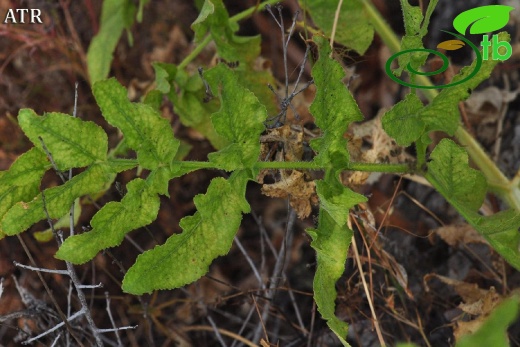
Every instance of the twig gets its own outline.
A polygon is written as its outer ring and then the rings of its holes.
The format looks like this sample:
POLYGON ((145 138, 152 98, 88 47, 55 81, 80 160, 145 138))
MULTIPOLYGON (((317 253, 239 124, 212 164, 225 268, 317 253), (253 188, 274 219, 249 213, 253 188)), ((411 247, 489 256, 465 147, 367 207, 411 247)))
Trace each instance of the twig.
MULTIPOLYGON (((105 292, 106 304, 106 310, 108 314, 111 324, 114 329, 116 328, 115 321, 114 321, 110 307, 110 300, 109 293, 107 292, 105 292)), ((118 332, 117 330, 113 332, 115 333, 118 344, 118 346, 123 346, 118 332)))
MULTIPOLYGON (((39 339, 60 328, 66 324, 62 321, 53 327, 38 335, 23 342, 21 343, 24 344, 29 344, 39 339)), ((65 321, 67 321, 67 323, 72 321, 86 313, 85 312, 83 308, 81 310, 75 313, 65 321)))
POLYGON ((207 318, 218 340, 222 347, 227 347, 227 345, 223 339, 221 334, 220 333, 218 328, 212 318, 208 314, 207 318))
POLYGON ((21 264, 16 261, 13 261, 13 264, 18 267, 26 269, 33 271, 37 271, 42 272, 51 273, 55 274, 68 275, 68 271, 66 270, 57 270, 49 269, 34 267, 26 265, 21 264))
POLYGON ((235 237, 234 241, 246 259, 246 260, 251 268, 261 287, 263 290, 265 287, 262 278, 251 258, 249 256, 241 243, 237 237, 235 237))
MULTIPOLYGON (((262 312, 262 326, 258 327, 254 335, 253 342, 258 343, 262 332, 262 327, 267 319, 271 305, 271 303, 281 278, 283 278, 282 273, 286 261, 287 249, 291 247, 292 243, 292 232, 296 218, 296 213, 289 205, 289 212, 285 234, 285 237, 280 248, 271 279, 269 287, 266 294, 266 298, 267 300, 262 312)), ((267 335, 265 331, 266 337, 267 340, 267 335)))

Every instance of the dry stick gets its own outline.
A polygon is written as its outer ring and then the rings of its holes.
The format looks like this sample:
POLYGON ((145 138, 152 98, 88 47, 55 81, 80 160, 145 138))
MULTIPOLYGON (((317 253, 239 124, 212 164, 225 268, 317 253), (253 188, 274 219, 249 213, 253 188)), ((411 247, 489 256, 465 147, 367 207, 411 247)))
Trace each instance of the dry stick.
MULTIPOLYGON (((354 236, 352 236, 352 247, 354 251, 356 261, 365 292, 369 305, 374 322, 374 326, 381 346, 386 346, 385 341, 384 341, 377 317, 370 294, 370 290, 369 290, 364 276, 360 258, 357 247, 356 241, 354 236)), ((348 223, 350 224, 350 219, 348 223)), ((349 224, 349 229, 351 227, 349 224)))
POLYGON ((227 347, 227 345, 223 339, 221 334, 220 333, 218 328, 212 318, 208 314, 207 318, 217 338, 222 347, 227 347))
POLYGON ((239 249, 246 259, 246 260, 251 268, 255 277, 256 277, 262 289, 265 289, 265 286, 263 282, 260 274, 255 265, 253 261, 247 253, 247 252, 237 237, 235 237, 234 240, 239 249))
MULTIPOLYGON (((252 316, 255 311, 255 309, 256 308, 252 307, 251 308, 248 313, 248 314, 245 319, 244 319, 241 327, 237 334, 238 336, 242 336, 244 331, 246 328, 252 316)), ((231 347, 235 347, 236 344, 238 340, 235 339, 232 344, 231 347)))
MULTIPOLYGON (((271 279, 271 282, 267 291, 266 296, 267 300, 262 313, 262 322, 265 322, 267 320, 272 300, 274 296, 280 280, 282 277, 283 270, 286 260, 287 253, 287 249, 291 247, 292 243, 292 232, 296 218, 296 212, 289 205, 289 214, 285 233, 285 237, 280 248, 271 279)), ((259 326, 256 331, 252 342, 258 343, 260 339, 261 332, 261 327, 259 326)), ((266 333, 266 341, 268 337, 266 333)))
POLYGON ((118 330, 116 330, 116 325, 114 320, 112 314, 110 307, 110 297, 108 292, 105 292, 106 302, 106 310, 108 314, 111 324, 114 329, 114 333, 115 333, 118 344, 118 347, 123 346, 122 342, 119 335, 118 330))
MULTIPOLYGON (((84 346, 79 339, 74 333, 71 326, 68 322, 67 318, 61 309, 54 296, 52 292, 40 272, 36 272, 36 273, 44 287, 59 315, 63 322, 65 322, 65 326, 70 335, 72 336, 79 346, 83 347, 84 346)), ((17 237, 24 250, 30 261, 33 266, 36 266, 36 263, 25 243, 20 235, 18 233, 17 237)))

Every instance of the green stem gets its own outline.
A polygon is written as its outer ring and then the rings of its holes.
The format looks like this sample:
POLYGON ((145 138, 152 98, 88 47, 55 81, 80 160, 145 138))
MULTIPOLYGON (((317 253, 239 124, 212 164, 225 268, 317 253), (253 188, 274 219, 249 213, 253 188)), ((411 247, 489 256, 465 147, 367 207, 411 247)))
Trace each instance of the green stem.
MULTIPOLYGON (((190 54, 186 56, 183 60, 178 66, 179 69, 183 69, 200 54, 203 49, 210 43, 212 39, 211 34, 207 34, 205 37, 190 54)), ((254 13, 262 10, 268 5, 274 4, 279 2, 281 0, 268 0, 255 7, 252 7, 229 18, 229 21, 235 23, 239 21, 248 17, 254 13)))
MULTIPOLYGON (((489 185, 513 208, 520 211, 520 188, 511 183, 503 174, 485 152, 475 139, 464 129, 460 124, 455 133, 455 136, 460 144, 466 147, 470 157, 484 174, 489 185)), ((369 0, 363 0, 365 10, 374 28, 385 44, 388 46, 392 53, 397 53, 400 49, 400 42, 395 34, 369 0)), ((434 89, 421 89, 420 91, 431 101, 438 95, 438 91, 434 89)), ((417 79, 422 85, 427 86, 433 85, 429 79, 425 76, 419 75, 417 79)))

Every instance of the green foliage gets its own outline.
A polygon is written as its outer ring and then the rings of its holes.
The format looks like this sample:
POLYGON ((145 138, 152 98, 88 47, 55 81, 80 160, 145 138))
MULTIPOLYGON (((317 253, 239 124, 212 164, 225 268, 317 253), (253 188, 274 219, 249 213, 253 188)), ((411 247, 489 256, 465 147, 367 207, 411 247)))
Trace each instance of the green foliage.
POLYGON ((133 22, 136 10, 132 2, 128 0, 105 0, 103 3, 100 30, 92 40, 87 53, 87 59, 88 71, 91 84, 108 77, 113 53, 124 29, 129 29, 133 22))
MULTIPOLYGON (((374 30, 368 19, 367 15, 363 7, 362 0, 350 0, 343 2, 339 14, 339 18, 337 22, 337 29, 335 37, 335 41, 345 46, 354 50, 360 54, 364 54, 372 42, 374 30)), ((301 7, 310 13, 315 24, 323 31, 325 35, 330 36, 332 32, 333 24, 338 4, 338 0, 300 0, 299 3, 301 7)))
POLYGON ((503 211, 489 217, 483 217, 477 213, 484 199, 486 192, 486 181, 480 172, 469 167, 467 152, 450 140, 444 139, 439 143, 431 154, 432 161, 428 165, 428 171, 425 176, 428 180, 472 226, 484 236, 497 252, 503 256, 511 265, 520 270, 520 235, 518 231, 520 224, 520 214, 514 210, 503 211))
MULTIPOLYGON (((270 73, 255 68, 254 63, 260 52, 260 37, 242 37, 235 35, 238 25, 229 16, 221 0, 204 0, 199 18, 191 25, 200 44, 214 40, 219 57, 238 64, 232 69, 222 63, 199 76, 184 69, 195 54, 179 65, 155 63, 156 90, 148 94, 143 104, 128 101, 127 92, 115 79, 103 80, 108 74, 112 53, 123 29, 131 26, 136 10, 130 1, 122 0, 106 0, 103 5, 101 30, 91 44, 88 56, 89 72, 95 98, 106 121, 121 131, 124 137, 116 149, 109 151, 106 133, 98 125, 58 113, 37 116, 32 110, 21 110, 18 117, 22 130, 36 147, 19 157, 8 171, 0 172, 0 236, 19 234, 48 215, 54 220, 65 216, 73 203, 83 196, 102 194, 113 181, 117 173, 137 167, 148 170, 146 178, 136 178, 127 184, 127 192, 120 202, 107 202, 91 220, 92 230, 66 238, 55 257, 78 264, 89 261, 105 248, 119 246, 127 233, 152 223, 157 217, 160 205, 160 195, 167 195, 169 181, 197 169, 218 169, 231 172, 230 178, 213 178, 206 192, 193 198, 197 211, 181 220, 182 233, 170 236, 165 243, 141 254, 125 276, 122 290, 135 294, 180 287, 196 280, 205 274, 214 259, 228 253, 244 213, 251 211, 245 197, 247 182, 255 180, 260 168, 293 169, 313 168, 325 171, 323 179, 315 182, 320 204, 317 227, 306 230, 312 238, 311 246, 316 250, 317 266, 314 282, 314 297, 320 313, 345 347, 348 325, 335 316, 336 282, 342 276, 353 233, 347 226, 350 208, 367 200, 343 185, 339 179, 341 171, 352 167, 344 133, 350 123, 364 119, 355 101, 342 81, 346 76, 340 64, 332 59, 329 42, 319 35, 313 37, 320 54, 311 71, 317 91, 310 109, 323 135, 310 143, 317 154, 311 163, 263 162, 260 158, 260 139, 268 113, 276 113, 275 100, 265 86, 267 82, 274 84, 270 73), (184 125, 199 130, 217 149, 205 162, 181 161, 189 147, 175 138, 168 121, 158 113, 163 94, 167 95, 184 125), (43 174, 53 166, 61 171, 73 168, 86 169, 61 185, 38 192, 43 174), (129 150, 135 151, 137 159, 121 158, 129 150)), ((469 221, 510 264, 520 270, 519 234, 520 218, 518 211, 510 210, 484 217, 478 213, 488 188, 486 180, 481 173, 469 167, 466 150, 450 140, 442 140, 430 154, 431 161, 426 164, 427 145, 431 131, 442 131, 452 136, 459 125, 458 103, 469 96, 473 89, 489 76, 497 61, 488 58, 476 72, 477 60, 454 77, 452 82, 465 81, 442 91, 426 107, 413 92, 385 114, 382 127, 402 146, 416 144, 419 168, 416 173, 421 174, 469 221)), ((344 2, 341 9, 336 36, 337 41, 361 53, 370 45, 374 33, 361 0, 344 2)), ((402 0, 406 33, 402 43, 402 49, 420 49, 436 1, 431 1, 424 17, 418 8, 402 0)), ((330 36, 337 1, 301 1, 317 25, 330 36)), ((410 65, 418 69, 425 63, 425 55, 419 54, 400 59, 400 66, 410 65)), ((493 315, 488 325, 503 332, 509 320, 498 327, 493 315)), ((497 311, 511 319, 514 310, 501 307, 497 311)), ((369 167, 384 171, 386 164, 370 163, 369 167)), ((499 40, 508 41, 508 34, 500 33, 499 40)), ((143 0, 139 5, 138 19, 142 17, 143 0)))
POLYGON ((138 257, 135 264, 130 268, 125 276, 122 287, 124 291, 135 294, 147 293, 157 289, 168 289, 181 287, 194 281, 207 273, 210 264, 216 257, 227 254, 240 224, 243 213, 249 212, 250 208, 245 198, 245 189, 247 181, 252 178, 244 171, 235 171, 228 180, 221 178, 213 179, 206 194, 196 196, 194 200, 197 211, 194 215, 183 218, 180 223, 183 232, 169 237, 166 243, 142 254, 138 257))
POLYGON ((323 131, 323 136, 313 141, 312 146, 318 153, 314 160, 319 166, 328 168, 324 179, 316 182, 316 190, 320 200, 320 208, 317 228, 306 230, 313 239, 311 245, 317 252, 317 268, 313 284, 314 288, 314 297, 320 313, 331 329, 337 336, 343 345, 347 346, 346 337, 348 326, 335 316, 336 282, 343 274, 347 255, 353 233, 346 225, 350 208, 361 202, 365 202, 366 198, 343 186, 339 180, 339 172, 349 164, 349 155, 343 135, 350 123, 362 119, 361 113, 351 94, 342 82, 345 74, 339 63, 329 57, 330 49, 327 41, 320 37, 314 37, 319 49, 319 58, 313 68, 312 72, 317 89, 316 96, 310 108, 316 123, 323 131))

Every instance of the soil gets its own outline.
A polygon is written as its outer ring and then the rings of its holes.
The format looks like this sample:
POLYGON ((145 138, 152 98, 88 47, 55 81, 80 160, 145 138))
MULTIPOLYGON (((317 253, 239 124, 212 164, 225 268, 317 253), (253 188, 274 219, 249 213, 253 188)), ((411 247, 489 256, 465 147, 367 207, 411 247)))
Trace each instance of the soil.
MULTIPOLYGON (((206 276, 180 289, 159 291, 138 297, 121 292, 122 271, 130 267, 139 253, 165 241, 170 235, 180 232, 179 219, 196 212, 192 197, 205 191, 212 178, 226 176, 223 172, 201 170, 171 181, 168 197, 162 197, 158 219, 145 228, 130 233, 121 246, 100 253, 93 261, 75 268, 83 284, 102 284, 102 288, 84 289, 95 324, 100 328, 133 327, 118 332, 123 346, 310 346, 341 346, 317 311, 311 294, 316 262, 306 229, 314 226, 318 209, 313 206, 308 217, 299 219, 288 198, 275 198, 262 195, 262 184, 250 183, 246 194, 252 210, 243 220, 230 254, 215 260, 206 276)), ((437 192, 421 183, 392 175, 382 175, 354 188, 370 200, 350 213, 363 271, 361 275, 351 249, 343 277, 338 281, 337 316, 349 323, 348 341, 353 346, 380 346, 361 276, 364 276, 384 340, 390 347, 399 342, 412 342, 420 346, 454 346, 457 337, 466 331, 465 322, 479 320, 490 312, 483 309, 470 315, 466 305, 492 300, 498 302, 520 288, 520 274, 498 255, 437 192)), ((102 0, 67 1, 0 0, 0 15, 10 8, 41 8, 44 24, 0 25, 0 170, 7 170, 16 158, 33 146, 16 124, 19 109, 30 108, 39 114, 46 112, 72 113, 77 82, 77 116, 98 123, 108 133, 111 148, 118 142, 119 134, 102 117, 90 90, 85 62, 88 45, 98 30, 102 0)), ((13 262, 51 269, 65 269, 65 264, 55 258, 56 242, 38 242, 33 235, 49 226, 43 221, 19 236, 0 239, 0 346, 14 346, 62 322, 59 310, 76 312, 81 306, 76 295, 69 296, 69 278, 58 274, 40 273, 16 266, 13 262)), ((194 47, 190 24, 199 16, 194 1, 151 1, 145 6, 143 21, 131 26, 132 45, 124 33, 115 52, 110 74, 126 87, 133 102, 141 99, 152 85, 155 77, 150 63, 157 61, 178 64, 194 47)), ((492 78, 480 87, 480 103, 466 104, 468 116, 466 125, 510 179, 520 170, 519 54, 494 70, 492 78)), ((383 66, 390 53, 377 38, 363 57, 336 46, 338 55, 353 77, 348 84, 368 122, 402 98, 406 91, 384 76, 383 66)), ((268 13, 262 12, 240 22, 239 35, 262 35, 262 54, 281 86, 284 80, 282 50, 279 33, 268 13)), ((170 120, 175 136, 193 146, 186 160, 206 160, 213 147, 201 134, 181 124, 172 104, 164 100, 163 116, 170 120)), ((38 340, 40 345, 55 346, 77 345, 79 339, 85 346, 95 345, 85 320, 77 319, 38 340)), ((96 203, 83 207, 77 229, 88 230, 90 219, 104 203, 121 200, 121 193, 114 185, 96 203)), ((296 33, 289 46, 288 63, 293 83, 306 46, 296 33)), ((402 30, 398 1, 373 1, 399 34, 402 30)), ((307 129, 314 130, 308 107, 313 97, 312 87, 294 102, 307 129)), ((231 16, 256 5, 256 0, 225 1, 231 16)), ((432 33, 444 29, 448 10, 432 17, 432 33)), ((520 346, 520 320, 508 329, 511 346, 520 346)), ((299 5, 293 0, 283 2, 286 25, 299 5)), ((485 206, 495 213, 506 206, 489 193, 485 206)), ((45 175, 41 189, 59 184, 59 178, 52 172, 45 175)), ((136 169, 119 175, 116 180, 123 187, 136 176, 136 169)), ((210 64, 214 53, 210 48, 193 64, 210 64)), ((116 346, 118 340, 113 332, 102 334, 105 345, 116 346)), ((426 37, 430 46, 442 40, 437 33, 426 37)), ((518 45, 517 26, 511 26, 512 45, 518 45)), ((461 57, 452 58, 455 70, 467 63, 461 57)), ((374 135, 358 138, 370 149, 374 135)), ((413 158, 414 148, 402 151, 402 159, 413 158)), ((310 80, 310 66, 305 66, 303 82, 310 80)), ((470 6, 485 5, 490 1, 472 1, 470 6)), ((450 8, 451 2, 440 0, 440 7, 450 8)), ((347 136, 357 136, 352 128, 347 136)))

